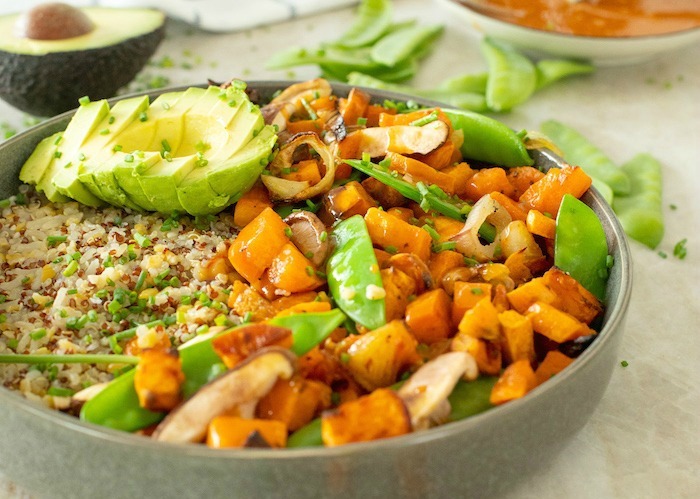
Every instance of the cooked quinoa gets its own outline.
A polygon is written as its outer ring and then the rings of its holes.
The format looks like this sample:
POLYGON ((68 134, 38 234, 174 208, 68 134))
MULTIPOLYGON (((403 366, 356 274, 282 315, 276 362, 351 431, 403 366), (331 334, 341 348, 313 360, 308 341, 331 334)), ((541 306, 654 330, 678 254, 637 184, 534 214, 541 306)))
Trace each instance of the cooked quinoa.
MULTIPOLYGON (((230 213, 196 219, 185 216, 135 213, 111 207, 92 209, 74 202, 52 203, 26 186, 22 186, 18 195, 2 202, 0 222, 0 353, 70 354, 120 352, 122 347, 109 336, 137 326, 137 338, 147 340, 150 328, 139 325, 160 321, 175 346, 211 327, 240 322, 226 307, 228 276, 223 273, 214 277, 203 275, 203 269, 212 258, 226 250, 226 244, 235 234, 230 213)), ((64 408, 70 394, 93 384, 110 380, 124 365, 55 364, 48 366, 29 366, 18 364, 0 364, 0 383, 50 407, 64 408)))

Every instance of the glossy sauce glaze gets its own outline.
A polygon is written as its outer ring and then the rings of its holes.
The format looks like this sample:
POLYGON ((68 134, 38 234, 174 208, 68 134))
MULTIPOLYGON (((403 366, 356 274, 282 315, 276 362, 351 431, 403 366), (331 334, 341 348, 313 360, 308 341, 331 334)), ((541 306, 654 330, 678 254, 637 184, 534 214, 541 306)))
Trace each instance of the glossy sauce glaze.
POLYGON ((599 37, 630 37, 671 33, 700 27, 700 0, 470 0, 466 1, 455 0, 483 14, 509 22, 538 29, 568 34, 599 37))

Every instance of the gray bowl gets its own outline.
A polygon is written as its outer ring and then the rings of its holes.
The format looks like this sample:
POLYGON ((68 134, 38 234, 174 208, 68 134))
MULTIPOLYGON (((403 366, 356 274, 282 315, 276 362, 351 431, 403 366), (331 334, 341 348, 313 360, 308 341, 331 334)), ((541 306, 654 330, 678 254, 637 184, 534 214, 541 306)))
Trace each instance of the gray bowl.
MULTIPOLYGON (((364 498, 381 497, 496 497, 538 467, 547 465, 585 424, 602 397, 615 366, 631 291, 631 257, 624 233, 613 212, 595 191, 590 191, 582 198, 601 218, 614 262, 607 288, 608 301, 601 334, 568 369, 520 399, 458 422, 395 438, 340 447, 279 450, 213 450, 203 446, 156 443, 145 438, 81 422, 76 418, 41 407, 6 389, 0 387, 0 472, 39 497, 109 498, 158 497, 223 497, 306 498, 335 496, 364 498)), ((39 140, 65 127, 71 112, 53 118, 0 144, 0 200, 14 193, 18 185, 18 171, 39 140)), ((258 90, 264 98, 290 82, 250 82, 249 87, 258 90)), ((562 161, 548 151, 533 152, 537 164, 550 167, 562 161)), ((407 98, 398 94, 371 90, 376 99, 407 98)), ((349 86, 335 85, 337 94, 347 93, 349 86)))

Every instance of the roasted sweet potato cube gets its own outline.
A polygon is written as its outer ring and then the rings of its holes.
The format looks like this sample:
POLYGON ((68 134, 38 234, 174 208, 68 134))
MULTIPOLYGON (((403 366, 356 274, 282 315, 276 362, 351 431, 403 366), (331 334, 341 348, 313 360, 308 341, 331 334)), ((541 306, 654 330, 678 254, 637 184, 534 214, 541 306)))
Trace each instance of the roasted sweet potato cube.
POLYGON ((293 293, 309 291, 313 290, 323 285, 326 282, 316 274, 315 268, 310 261, 293 243, 289 242, 280 249, 280 251, 271 262, 268 271, 269 282, 277 288, 289 293, 293 293))
POLYGON ((556 228, 556 222, 553 218, 545 216, 544 214, 537 210, 529 210, 527 214, 526 221, 527 229, 533 234, 549 239, 554 239, 556 228))
POLYGON ((174 408, 181 401, 181 386, 185 379, 177 349, 145 349, 140 354, 140 361, 135 370, 134 385, 141 407, 155 412, 168 411, 174 408))
POLYGON ((513 186, 507 181, 505 170, 501 168, 487 168, 476 171, 468 181, 464 191, 467 198, 471 200, 476 201, 482 197, 495 191, 499 192, 511 198, 514 191, 513 186))
POLYGON ((528 209, 535 209, 543 213, 547 213, 556 218, 561 201, 565 194, 570 194, 579 199, 591 185, 592 179, 579 167, 567 166, 561 169, 551 168, 544 177, 533 184, 520 196, 519 201, 528 209))
POLYGON ((560 343, 572 340, 580 336, 584 336, 595 334, 595 331, 590 328, 584 323, 579 321, 571 315, 561 311, 553 306, 543 302, 536 302, 527 309, 526 315, 531 321, 535 332, 539 333, 553 341, 560 343))
POLYGON ((231 369, 256 351, 264 347, 275 345, 290 348, 292 344, 292 333, 289 329, 267 324, 249 324, 231 330, 216 337, 212 340, 212 346, 214 350, 228 368, 231 369))
POLYGON ((355 181, 351 181, 341 186, 331 189, 324 198, 324 203, 327 210, 337 219, 344 219, 358 214, 364 216, 369 208, 377 206, 377 202, 372 198, 361 184, 355 181))
POLYGON ((233 312, 242 317, 249 315, 251 322, 258 322, 275 316, 275 309, 268 300, 250 286, 240 281, 235 281, 227 300, 227 304, 231 308, 233 312))
POLYGON ((551 350, 546 355, 542 362, 540 363, 535 371, 535 375, 537 384, 538 386, 548 380, 555 375, 562 371, 571 364, 575 360, 557 350, 551 350))
POLYGON ((209 424, 206 443, 211 448, 231 448, 248 446, 248 442, 258 434, 269 447, 278 448, 286 447, 288 430, 284 423, 276 420, 246 419, 240 417, 223 415, 215 417, 209 424))
POLYGON ((528 318, 513 310, 507 310, 498 314, 499 321, 501 325, 502 339, 502 350, 505 363, 511 363, 520 360, 535 361, 534 334, 532 326, 528 318))
POLYGON ((322 438, 325 446, 336 446, 356 442, 368 441, 402 435, 411 432, 410 418, 404 403, 395 391, 388 389, 377 389, 370 394, 340 405, 337 409, 324 412, 322 416, 322 438))
POLYGON ((473 356, 477 364, 480 373, 486 375, 495 376, 500 373, 502 366, 502 355, 499 344, 474 338, 470 336, 459 333, 451 340, 450 349, 453 351, 461 351, 466 352, 473 356))
POLYGON ((602 306, 598 299, 575 279, 569 275, 557 268, 551 268, 542 277, 544 283, 556 294, 557 298, 553 304, 557 308, 575 317, 576 319, 588 324, 602 312, 602 306))
POLYGON ((418 341, 422 343, 431 344, 447 339, 454 330, 451 313, 452 304, 450 298, 443 289, 439 288, 424 293, 420 295, 413 301, 409 303, 406 309, 406 323, 418 341))
POLYGON ((460 335, 464 334, 475 338, 495 342, 500 342, 500 323, 498 319, 498 311, 494 306, 489 298, 480 300, 471 308, 466 311, 459 323, 458 328, 460 335))
POLYGON ((331 388, 327 385, 317 381, 305 379, 298 374, 287 380, 280 379, 266 395, 260 400, 256 409, 256 416, 263 419, 272 419, 284 422, 289 431, 294 431, 310 422, 319 411, 326 409, 331 406, 331 388))
POLYGON ((386 321, 403 318, 408 303, 409 296, 416 294, 416 281, 404 272, 394 267, 390 267, 381 270, 380 272, 385 293, 385 303, 386 321))
POLYGON ((458 252, 449 250, 444 250, 437 253, 433 253, 428 264, 429 269, 431 273, 434 286, 442 286, 442 280, 445 274, 451 269, 461 267, 465 267, 464 257, 465 256, 458 252))
POLYGON ((361 184, 370 196, 386 209, 403 206, 407 202, 405 197, 392 187, 388 186, 380 181, 372 177, 368 177, 367 179, 363 180, 361 184))
POLYGON ((360 335, 349 347, 346 352, 347 358, 345 366, 359 384, 368 390, 389 386, 396 381, 399 373, 405 368, 417 362, 419 358, 416 350, 418 343, 415 338, 406 327, 403 321, 394 320, 379 328, 360 335))
POLYGON ((484 299, 491 301, 492 285, 488 283, 482 283, 458 281, 454 283, 454 288, 452 308, 452 320, 455 326, 459 325, 466 312, 471 309, 480 301, 484 299))
POLYGON ((520 167, 508 168, 506 176, 508 180, 514 188, 513 198, 517 199, 533 184, 541 179, 545 174, 536 168, 528 166, 524 166, 520 167))
POLYGON ((557 300, 556 293, 547 286, 543 278, 535 278, 519 286, 508 293, 507 297, 513 309, 522 314, 524 314, 530 306, 536 302, 542 302, 552 304, 557 300))
POLYGON ((528 360, 520 360, 513 363, 507 367, 497 381, 492 390, 490 398, 490 402, 495 405, 499 405, 515 399, 520 398, 536 386, 536 381, 534 372, 528 360))
POLYGON ((410 224, 393 215, 375 208, 370 208, 367 212, 364 218, 371 238, 373 243, 385 249, 389 247, 393 248, 400 252, 414 253, 425 262, 429 260, 431 252, 432 239, 428 232, 419 227, 410 224))
POLYGON ((288 227, 274 210, 268 207, 243 228, 230 245, 228 253, 228 257, 235 270, 251 284, 259 279, 285 245, 289 243, 289 239, 285 231, 288 227))
POLYGON ((245 227, 255 218, 267 208, 271 208, 272 204, 267 189, 261 182, 257 182, 250 190, 243 194, 236 204, 234 210, 234 224, 239 227, 245 227))

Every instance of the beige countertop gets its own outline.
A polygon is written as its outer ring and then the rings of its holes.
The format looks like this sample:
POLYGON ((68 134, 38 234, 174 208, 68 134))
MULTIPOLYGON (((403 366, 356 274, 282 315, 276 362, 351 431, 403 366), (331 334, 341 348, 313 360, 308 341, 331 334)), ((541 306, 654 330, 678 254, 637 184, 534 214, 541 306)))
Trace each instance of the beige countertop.
MULTIPOLYGON (((624 67, 598 69, 593 75, 563 82, 546 89, 501 119, 516 129, 536 129, 544 119, 555 118, 578 129, 619 164, 640 152, 649 152, 662 161, 664 178, 663 203, 666 219, 666 236, 656 252, 632 241, 634 289, 619 361, 627 361, 627 367, 618 364, 603 400, 589 422, 549 467, 525 478, 508 498, 590 498, 697 497, 700 492, 700 366, 700 234, 697 230, 700 211, 700 48, 697 44, 647 63, 624 67), (682 261, 672 256, 674 244, 687 237, 688 256, 682 261), (665 259, 657 254, 660 249, 669 255, 665 259)), ((320 41, 333 39, 348 25, 351 8, 276 25, 233 34, 208 34, 172 22, 167 38, 154 58, 171 57, 174 67, 146 67, 139 81, 165 75, 172 84, 198 84, 210 79, 301 79, 318 75, 314 68, 297 68, 294 72, 265 70, 262 63, 272 54, 291 45, 313 46, 320 41)), ((478 48, 479 37, 432 2, 405 0, 395 2, 395 18, 420 18, 422 23, 439 22, 447 29, 433 54, 424 62, 414 83, 430 86, 448 76, 486 70, 478 48)), ((22 129, 24 116, 0 101, 0 120, 22 129)), ((0 480, 0 497, 17 498, 26 496, 0 480)))

